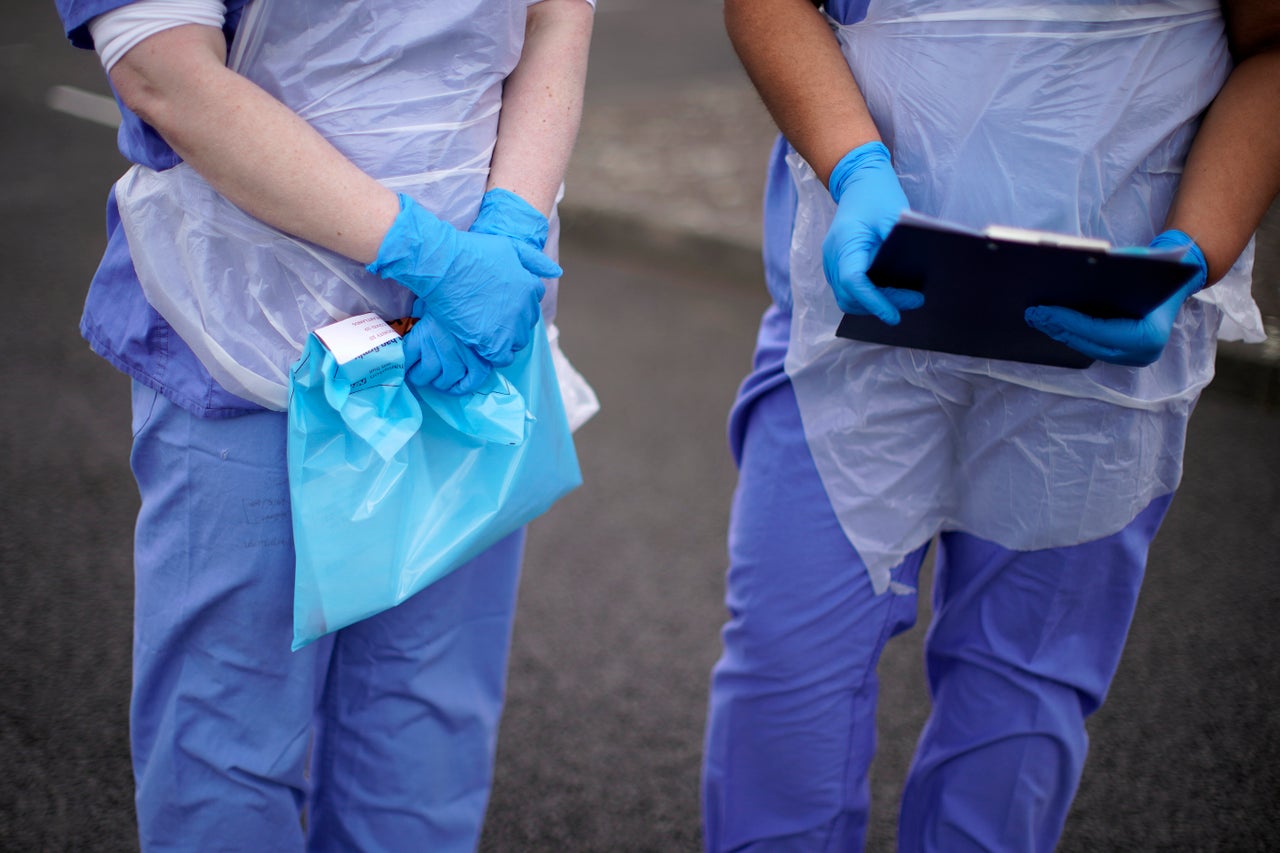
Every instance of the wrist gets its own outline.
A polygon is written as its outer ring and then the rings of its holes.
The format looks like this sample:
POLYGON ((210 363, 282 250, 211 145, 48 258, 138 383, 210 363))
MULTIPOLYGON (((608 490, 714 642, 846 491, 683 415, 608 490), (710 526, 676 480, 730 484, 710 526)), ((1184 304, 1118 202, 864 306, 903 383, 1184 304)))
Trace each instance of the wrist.
POLYGON ((1202 250, 1192 237, 1179 229, 1169 229, 1157 235, 1149 244, 1149 248, 1164 249, 1181 248, 1185 251, 1181 258, 1182 262, 1197 268, 1198 273, 1188 284, 1194 284, 1193 291, 1202 290, 1208 283, 1208 264, 1202 250))
POLYGON ((394 279, 408 287, 420 296, 429 298, 431 293, 445 276, 457 253, 457 231, 453 226, 435 216, 407 195, 398 194, 399 212, 381 242, 375 260, 366 267, 368 271, 384 278, 394 279))
POLYGON ((873 140, 857 147, 845 154, 833 169, 828 180, 829 191, 834 201, 838 204, 851 179, 858 173, 864 170, 885 168, 892 169, 891 157, 888 148, 879 140, 873 140))
POLYGON ((546 216, 517 193, 506 189, 495 187, 484 193, 479 210, 470 230, 477 233, 497 234, 521 240, 540 250, 544 249, 549 233, 549 222, 546 216))

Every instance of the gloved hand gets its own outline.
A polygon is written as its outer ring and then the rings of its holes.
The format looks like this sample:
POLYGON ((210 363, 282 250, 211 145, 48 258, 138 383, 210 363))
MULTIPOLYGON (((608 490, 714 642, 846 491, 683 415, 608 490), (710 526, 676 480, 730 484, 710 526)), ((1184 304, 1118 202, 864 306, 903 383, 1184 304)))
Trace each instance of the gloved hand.
POLYGON ((829 182, 831 194, 837 205, 837 211, 822 246, 824 272, 841 310, 848 314, 873 315, 892 326, 900 322, 900 311, 921 307, 924 295, 916 291, 876 287, 866 275, 876 252, 901 214, 909 205, 891 163, 889 152, 882 142, 875 141, 855 148, 843 157, 832 172, 829 182))
POLYGON ((515 353, 527 345, 540 311, 539 303, 546 289, 541 279, 560 277, 562 269, 530 244, 512 237, 459 231, 433 215, 405 195, 400 195, 400 213, 383 239, 376 259, 367 270, 406 286, 423 299, 426 311, 440 327, 494 366, 510 365, 515 353))
POLYGON ((517 194, 501 188, 492 188, 484 194, 478 213, 469 232, 503 236, 523 241, 539 251, 543 250, 548 239, 549 223, 546 217, 517 194))
POLYGON ((492 365, 438 324, 429 314, 424 314, 423 300, 419 298, 414 304, 413 315, 420 318, 404 337, 403 344, 407 381, 417 387, 429 386, 445 393, 461 396, 473 393, 483 386, 493 372, 492 365))
POLYGON ((1061 306, 1036 306, 1026 309, 1025 319, 1030 326, 1092 358, 1116 364, 1130 366, 1147 366, 1158 359, 1167 343, 1180 308, 1188 297, 1206 285, 1208 272, 1207 263, 1201 250, 1187 234, 1176 230, 1168 230, 1154 237, 1148 249, 1186 248, 1182 262, 1195 267, 1197 273, 1174 294, 1141 319, 1109 318, 1094 318, 1061 306))

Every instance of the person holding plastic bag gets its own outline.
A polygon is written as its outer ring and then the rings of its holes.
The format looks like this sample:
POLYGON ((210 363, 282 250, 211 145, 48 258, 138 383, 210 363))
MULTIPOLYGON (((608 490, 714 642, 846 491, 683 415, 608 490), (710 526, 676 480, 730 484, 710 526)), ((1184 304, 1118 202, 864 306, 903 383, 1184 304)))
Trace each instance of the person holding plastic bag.
POLYGON ((772 303, 761 323, 754 364, 730 415, 729 436, 740 471, 731 519, 723 652, 712 673, 703 776, 705 841, 708 850, 859 850, 866 839, 879 655, 886 641, 916 621, 918 572, 930 542, 938 538, 933 621, 925 644, 932 708, 902 794, 899 849, 1047 851, 1055 847, 1087 752, 1084 719, 1103 702, 1127 633, 1151 543, 1179 481, 1187 420, 1212 371, 1219 338, 1263 339, 1260 318, 1249 293, 1253 230, 1279 190, 1280 15, 1266 2, 983 2, 979 0, 829 0, 820 12, 807 0, 728 0, 725 11, 730 39, 784 135, 775 148, 766 192, 764 261, 772 303), (865 274, 877 247, 907 208, 976 229, 1004 225, 1104 239, 1116 247, 1181 247, 1192 281, 1144 319, 1103 320, 1051 305, 1028 309, 1027 324, 1097 360, 1085 370, 1049 367, 836 339, 843 313, 870 314, 890 324, 921 305, 920 293, 876 288, 865 274))
POLYGON ((593 0, 405 3, 400 0, 57 0, 71 43, 98 50, 123 110, 119 149, 136 166, 115 186, 108 203, 108 246, 87 298, 81 330, 94 349, 133 378, 133 467, 142 497, 136 537, 136 598, 131 728, 140 842, 145 850, 468 850, 476 847, 489 792, 523 538, 518 530, 404 604, 290 652, 294 562, 285 445, 288 371, 313 328, 357 314, 420 318, 403 342, 410 382, 460 396, 473 392, 529 345, 545 305, 549 325, 554 307, 555 204, 580 117, 593 0))

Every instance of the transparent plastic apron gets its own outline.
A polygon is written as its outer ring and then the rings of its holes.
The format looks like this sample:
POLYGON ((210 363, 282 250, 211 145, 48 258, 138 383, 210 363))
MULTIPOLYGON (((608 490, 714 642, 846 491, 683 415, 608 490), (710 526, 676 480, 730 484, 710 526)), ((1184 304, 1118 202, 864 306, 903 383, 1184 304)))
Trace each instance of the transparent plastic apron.
MULTIPOLYGON (((890 569, 941 530, 963 530, 1017 551, 1067 546, 1109 535, 1123 527, 1154 498, 1172 492, 1179 482, 1187 419, 1201 389, 1212 377, 1216 338, 1263 339, 1261 317, 1249 294, 1252 244, 1223 281, 1184 307, 1162 359, 1143 370, 1098 363, 1085 370, 1069 370, 847 341, 833 337, 841 315, 822 270, 821 244, 835 211, 830 195, 794 150, 787 157, 799 197, 790 261, 794 308, 786 368, 795 388, 808 444, 843 529, 866 563, 878 591, 888 588, 890 569)), ((834 28, 914 209, 974 227, 1005 224, 1104 238, 1116 245, 1146 245, 1160 230, 1200 113, 1210 103, 1230 69, 1217 0, 1156 3, 872 1, 864 21, 834 28)))
MULTIPOLYGON (((360 0, 256 0, 247 6, 227 63, 296 112, 362 170, 391 189, 409 195, 446 221, 465 229, 473 220, 484 192, 497 131, 503 81, 521 57, 527 2, 360 0)), ((414 296, 406 288, 368 273, 360 263, 287 235, 244 213, 216 192, 185 162, 162 173, 136 165, 115 186, 133 261, 149 303, 171 324, 223 388, 276 411, 286 409, 289 370, 314 328, 370 311, 389 319, 408 315, 414 296)), ((595 396, 552 344, 571 419, 581 423, 594 410, 595 396)), ((557 221, 547 251, 556 254, 557 221)), ((554 307, 554 285, 545 304, 554 307)))

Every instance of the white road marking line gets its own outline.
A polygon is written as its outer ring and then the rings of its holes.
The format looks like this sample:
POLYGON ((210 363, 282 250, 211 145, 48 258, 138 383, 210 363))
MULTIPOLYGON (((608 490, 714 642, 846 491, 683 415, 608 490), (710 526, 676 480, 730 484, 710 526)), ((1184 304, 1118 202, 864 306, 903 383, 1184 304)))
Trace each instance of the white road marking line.
POLYGON ((46 103, 49 108, 83 119, 115 128, 121 124, 121 114, 114 99, 86 91, 72 86, 59 85, 51 88, 46 95, 46 103))

